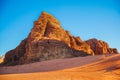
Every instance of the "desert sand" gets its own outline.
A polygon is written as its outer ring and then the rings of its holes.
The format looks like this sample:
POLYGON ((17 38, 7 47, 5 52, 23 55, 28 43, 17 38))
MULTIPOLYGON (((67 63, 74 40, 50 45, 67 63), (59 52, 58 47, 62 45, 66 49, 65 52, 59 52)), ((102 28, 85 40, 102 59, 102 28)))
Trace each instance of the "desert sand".
POLYGON ((115 54, 113 55, 105 55, 107 56, 101 55, 92 56, 82 57, 73 58, 61 59, 57 59, 34 63, 21 65, 13 66, 4 67, 0 67, 0 80, 120 80, 120 54, 115 54))

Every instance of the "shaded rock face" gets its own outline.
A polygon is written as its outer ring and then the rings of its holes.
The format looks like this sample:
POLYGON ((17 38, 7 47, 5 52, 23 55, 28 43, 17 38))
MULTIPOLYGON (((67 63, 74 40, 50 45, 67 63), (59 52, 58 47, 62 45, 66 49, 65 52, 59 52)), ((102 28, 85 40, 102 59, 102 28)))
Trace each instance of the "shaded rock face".
POLYGON ((47 40, 39 40, 39 42, 35 43, 34 43, 33 47, 34 47, 32 51, 32 53, 35 53, 31 55, 30 54, 27 60, 32 61, 30 60, 35 61, 41 61, 51 59, 66 58, 73 57, 84 56, 89 54, 82 52, 84 51, 80 51, 73 49, 71 49, 65 42, 61 41, 48 39, 49 40, 45 39, 47 40))
POLYGON ((9 65, 13 65, 14 63, 14 65, 19 63, 19 61, 21 61, 23 59, 24 55, 26 52, 26 48, 25 48, 27 41, 26 43, 27 39, 26 39, 22 41, 19 46, 12 50, 8 51, 5 55, 4 61, 3 64, 9 65))
POLYGON ((26 53, 24 51, 28 50, 26 49, 22 51, 24 52, 19 53, 19 49, 21 50, 21 48, 17 49, 19 48, 17 48, 8 52, 5 56, 4 63, 6 65, 12 65, 21 64, 34 62, 39 61, 49 60, 52 59, 67 58, 82 56, 87 56, 88 54, 89 53, 84 53, 86 52, 76 50, 69 47, 65 42, 56 40, 48 39, 45 40, 45 39, 41 40, 40 40, 37 42, 32 43, 32 48, 31 52, 32 51, 30 55, 27 54, 26 56, 26 53))
POLYGON ((90 45, 91 49, 93 50, 94 54, 109 54, 116 53, 117 55, 118 52, 116 48, 110 48, 108 44, 108 43, 105 42, 101 40, 94 39, 90 39, 85 42, 89 45, 90 45))
POLYGON ((19 46, 14 49, 7 52, 5 56, 5 58, 3 64, 10 65, 22 64, 26 63, 30 63, 30 62, 46 60, 51 59, 62 58, 71 57, 84 56, 89 54, 93 54, 93 51, 91 50, 89 45, 82 41, 79 37, 75 37, 71 36, 69 32, 61 28, 59 21, 57 20, 51 15, 45 12, 43 12, 37 21, 34 22, 34 26, 26 39, 21 42, 19 46))

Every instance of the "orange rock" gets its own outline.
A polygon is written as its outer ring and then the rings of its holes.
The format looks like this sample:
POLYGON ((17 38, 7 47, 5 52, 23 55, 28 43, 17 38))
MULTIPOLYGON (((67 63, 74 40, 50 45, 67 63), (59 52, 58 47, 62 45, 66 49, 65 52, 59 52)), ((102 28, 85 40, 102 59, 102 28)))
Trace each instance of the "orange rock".
POLYGON ((101 40, 94 39, 90 39, 85 42, 89 45, 90 45, 91 49, 93 50, 95 54, 107 54, 118 53, 117 49, 113 49, 109 47, 108 43, 105 42, 101 40))
POLYGON ((34 25, 32 29, 27 38, 22 41, 16 48, 7 52, 5 56, 3 64, 9 65, 13 65, 20 64, 28 63, 36 61, 40 61, 44 60, 60 58, 73 57, 81 56, 85 56, 89 54, 93 54, 91 55, 98 54, 106 54, 111 52, 116 53, 117 53, 117 50, 115 49, 109 49, 109 48, 108 44, 103 41, 99 41, 96 39, 92 39, 85 42, 80 39, 80 37, 75 37, 70 35, 69 31, 64 30, 61 26, 59 21, 56 19, 51 15, 45 12, 43 12, 37 21, 34 22, 34 25))
POLYGON ((69 32, 64 30, 60 25, 60 22, 51 15, 45 12, 43 12, 38 20, 34 22, 34 26, 31 31, 27 38, 21 42, 19 46, 12 50, 7 52, 5 56, 4 63, 4 64, 8 65, 12 65, 28 63, 36 61, 40 61, 44 60, 60 58, 71 57, 84 56, 89 54, 87 53, 91 54, 90 50, 89 52, 90 46, 83 42, 79 37, 75 37, 71 36, 69 32), (87 46, 82 46, 85 45, 87 46))

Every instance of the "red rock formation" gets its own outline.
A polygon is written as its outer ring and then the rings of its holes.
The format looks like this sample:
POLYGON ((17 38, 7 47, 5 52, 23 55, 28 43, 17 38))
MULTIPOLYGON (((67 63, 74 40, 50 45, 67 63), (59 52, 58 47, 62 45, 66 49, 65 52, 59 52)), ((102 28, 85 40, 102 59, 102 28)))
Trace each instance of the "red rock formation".
POLYGON ((71 36, 69 32, 61 28, 63 27, 60 26, 60 22, 51 15, 45 12, 43 12, 37 21, 34 22, 34 26, 31 31, 27 38, 21 42, 19 46, 12 50, 7 52, 5 56, 3 64, 10 65, 21 64, 28 63, 36 61, 40 61, 44 60, 60 58, 72 57, 83 56, 90 54, 107 54, 107 52, 111 52, 111 51, 116 53, 118 51, 115 49, 108 49, 109 46, 105 43, 101 41, 98 42, 97 40, 90 40, 85 42, 80 39, 80 37, 77 37, 71 36))
POLYGON ((101 40, 94 39, 90 39, 85 42, 89 45, 90 45, 91 49, 93 50, 95 54, 107 54, 118 53, 117 49, 113 48, 113 49, 109 47, 108 43, 105 42, 101 40))
POLYGON ((7 52, 5 56, 4 63, 5 64, 9 65, 14 64, 19 64, 28 63, 36 61, 46 60, 48 59, 63 58, 68 57, 83 56, 87 54, 91 54, 93 53, 89 45, 83 42, 79 37, 75 37, 71 36, 69 32, 64 30, 60 25, 59 21, 54 18, 53 16, 45 12, 43 12, 38 20, 34 22, 34 26, 31 31, 27 38, 20 43, 20 45, 13 50, 7 52))

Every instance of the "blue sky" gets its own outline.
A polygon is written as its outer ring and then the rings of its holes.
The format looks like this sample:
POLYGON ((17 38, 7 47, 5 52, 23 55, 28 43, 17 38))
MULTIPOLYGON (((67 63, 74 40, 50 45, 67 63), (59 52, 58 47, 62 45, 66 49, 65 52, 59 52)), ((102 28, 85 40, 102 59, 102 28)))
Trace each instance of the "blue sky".
POLYGON ((61 26, 65 29, 70 31, 72 35, 77 36, 79 36, 83 39, 81 40, 86 40, 92 38, 96 38, 102 40, 103 40, 109 43, 110 47, 115 47, 119 49, 120 52, 120 50, 120 25, 120 0, 0 0, 0 55, 2 55, 6 53, 9 50, 13 49, 18 46, 22 39, 26 38, 30 31, 33 26, 33 21, 37 20, 43 10, 53 15, 61 22, 61 26))

